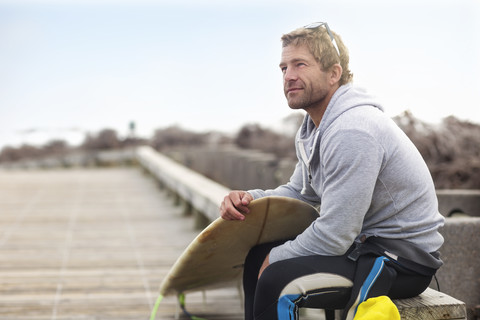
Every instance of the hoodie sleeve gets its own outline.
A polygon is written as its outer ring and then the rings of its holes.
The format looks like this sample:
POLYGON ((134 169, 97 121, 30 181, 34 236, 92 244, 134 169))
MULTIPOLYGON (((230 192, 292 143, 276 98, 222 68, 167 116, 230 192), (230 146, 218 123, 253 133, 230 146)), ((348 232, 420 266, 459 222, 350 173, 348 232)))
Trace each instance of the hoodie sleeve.
POLYGON ((299 160, 296 165, 294 172, 291 177, 289 182, 274 189, 264 190, 259 189, 249 190, 248 191, 252 196, 255 199, 261 198, 267 196, 281 196, 293 198, 304 201, 314 206, 319 206, 319 197, 309 185, 304 193, 301 192, 303 187, 303 181, 307 178, 303 176, 304 172, 302 169, 303 163, 299 160))
POLYGON ((313 188, 323 190, 320 217, 308 228, 294 240, 273 249, 270 254, 270 262, 296 257, 310 255, 342 255, 347 251, 361 231, 364 218, 370 206, 373 193, 382 165, 384 151, 381 145, 370 135, 364 131, 352 129, 343 129, 330 136, 324 136, 320 148, 320 168, 323 172, 324 178, 321 186, 313 184, 313 188))

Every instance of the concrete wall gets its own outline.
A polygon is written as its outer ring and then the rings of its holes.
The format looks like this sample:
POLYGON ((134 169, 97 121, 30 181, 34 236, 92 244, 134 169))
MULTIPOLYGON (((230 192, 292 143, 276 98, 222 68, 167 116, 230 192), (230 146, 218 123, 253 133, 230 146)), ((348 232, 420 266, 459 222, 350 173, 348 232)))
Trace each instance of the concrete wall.
POLYGON ((227 186, 231 189, 237 189, 246 190, 255 188, 268 189, 273 188, 288 181, 295 167, 296 161, 285 159, 278 159, 274 155, 253 150, 247 150, 232 146, 221 147, 223 148, 207 147, 182 149, 165 153, 172 158, 193 170, 197 171, 209 178, 227 186))
MULTIPOLYGON (((444 263, 437 273, 440 289, 443 292, 465 302, 467 307, 468 319, 474 319, 473 315, 475 307, 480 306, 480 217, 451 217, 446 219, 446 223, 441 232, 445 240, 443 247, 441 249, 441 257, 444 263)), ((437 289, 436 283, 432 281, 431 287, 437 289)))

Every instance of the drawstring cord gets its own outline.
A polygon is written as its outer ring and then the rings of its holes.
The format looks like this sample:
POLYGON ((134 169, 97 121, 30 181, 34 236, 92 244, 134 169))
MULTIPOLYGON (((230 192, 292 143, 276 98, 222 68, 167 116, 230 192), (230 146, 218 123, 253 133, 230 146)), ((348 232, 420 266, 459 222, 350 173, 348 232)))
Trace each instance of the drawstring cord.
POLYGON ((310 184, 312 180, 311 168, 310 163, 313 157, 318 138, 319 138, 320 132, 321 131, 317 130, 312 146, 312 149, 309 157, 307 156, 305 148, 303 141, 298 141, 298 146, 303 163, 302 168, 302 172, 303 186, 301 192, 302 195, 306 194, 307 188, 307 180, 309 185, 310 184))

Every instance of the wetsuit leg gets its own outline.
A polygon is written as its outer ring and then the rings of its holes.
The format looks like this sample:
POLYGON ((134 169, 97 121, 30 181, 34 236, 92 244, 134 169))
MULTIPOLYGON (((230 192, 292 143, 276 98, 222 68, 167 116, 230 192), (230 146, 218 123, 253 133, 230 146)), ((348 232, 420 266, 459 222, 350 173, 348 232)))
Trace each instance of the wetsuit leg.
POLYGON ((245 297, 245 320, 262 319, 296 319, 299 307, 309 307, 335 309, 342 309, 350 296, 350 290, 355 272, 355 263, 347 258, 347 254, 343 256, 311 256, 295 258, 281 261, 273 264, 268 267, 257 282, 258 271, 268 251, 266 247, 256 249, 250 258, 257 254, 264 257, 253 263, 247 259, 245 267, 244 281, 245 297))
MULTIPOLYGON (((274 263, 265 270, 261 278, 257 281, 258 272, 265 257, 272 248, 278 245, 278 243, 258 246, 253 249, 246 259, 244 277, 245 303, 245 320, 255 320, 298 319, 298 307, 333 309, 343 309, 348 306, 351 318, 359 303, 371 297, 387 294, 393 298, 402 298, 415 296, 423 291, 428 285, 431 278, 412 273, 403 273, 401 268, 394 268, 388 259, 372 256, 363 256, 356 262, 348 259, 349 250, 344 256, 311 256, 295 258, 281 261, 274 263), (358 282, 353 289, 354 280, 358 282)), ((343 317, 348 318, 346 312, 343 317)))

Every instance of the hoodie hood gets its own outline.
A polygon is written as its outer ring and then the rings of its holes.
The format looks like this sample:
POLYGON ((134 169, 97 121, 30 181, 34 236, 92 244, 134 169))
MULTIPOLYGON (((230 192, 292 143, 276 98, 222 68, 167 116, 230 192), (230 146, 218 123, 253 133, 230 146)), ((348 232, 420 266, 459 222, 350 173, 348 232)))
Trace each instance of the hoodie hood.
POLYGON ((338 88, 332 97, 323 116, 318 129, 311 118, 307 113, 297 135, 297 149, 299 157, 303 161, 304 165, 302 169, 303 179, 303 185, 302 194, 305 194, 308 180, 310 183, 312 178, 310 168, 314 156, 319 147, 322 136, 332 123, 340 116, 347 111, 357 107, 366 106, 371 106, 377 108, 383 112, 383 107, 371 96, 363 89, 355 87, 350 83, 338 88))
POLYGON ((329 103, 318 128, 318 131, 313 121, 308 114, 305 117, 302 125, 300 129, 298 138, 303 139, 309 139, 314 131, 321 136, 332 123, 341 115, 345 112, 356 107, 369 105, 384 111, 384 108, 371 96, 363 89, 355 87, 350 83, 338 88, 332 97, 329 103))

